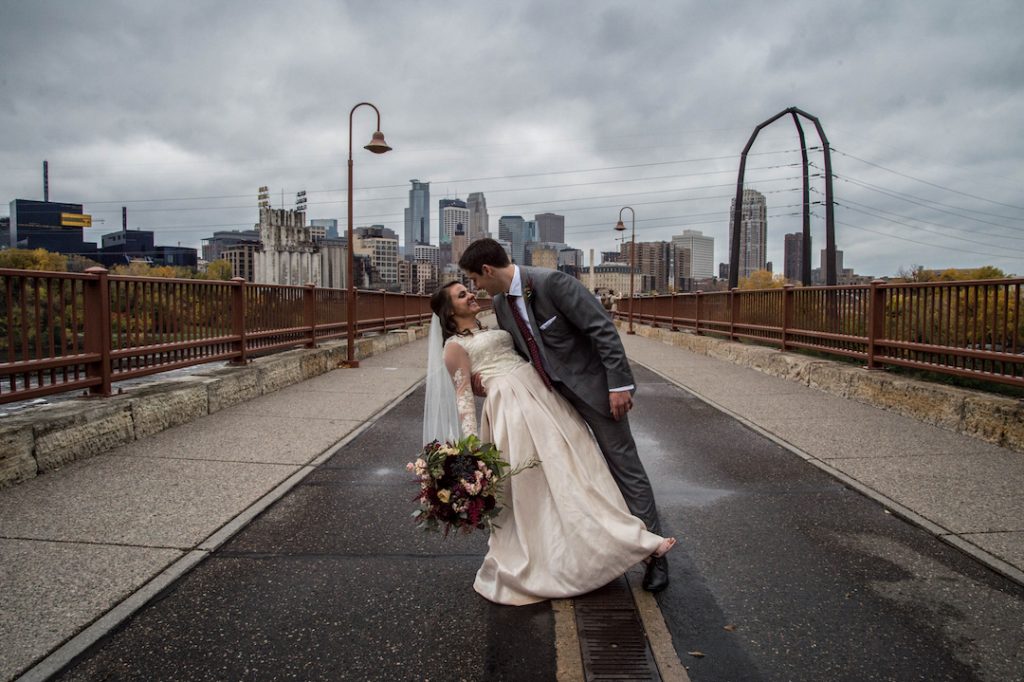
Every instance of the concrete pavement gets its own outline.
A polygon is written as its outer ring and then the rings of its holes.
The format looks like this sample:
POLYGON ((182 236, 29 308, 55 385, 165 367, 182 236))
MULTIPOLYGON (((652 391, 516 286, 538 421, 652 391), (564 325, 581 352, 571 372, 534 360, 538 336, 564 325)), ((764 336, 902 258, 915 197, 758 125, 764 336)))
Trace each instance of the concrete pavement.
MULTIPOLYGON (((396 400, 416 386, 423 376, 423 340, 362 361, 359 370, 339 370, 185 424, 95 458, 84 460, 0 493, 0 679, 11 679, 56 650, 56 655, 34 668, 29 678, 42 679, 221 544, 396 400)), ((887 412, 640 337, 623 336, 630 358, 688 389, 843 481, 1021 583, 1024 577, 1024 456, 887 412)))
POLYGON ((1024 473, 1024 455, 885 410, 835 396, 789 381, 702 355, 691 353, 642 336, 622 335, 628 356, 729 414, 915 524, 1017 582, 1024 584, 1024 473))
POLYGON ((209 554, 348 439, 359 433, 374 416, 419 383, 424 374, 422 341, 362 360, 359 370, 338 370, 210 415, 0 491, 0 680, 10 680, 78 635, 77 639, 36 670, 33 678, 42 680, 139 605, 209 554), (134 594, 136 598, 83 634, 85 629, 134 594))

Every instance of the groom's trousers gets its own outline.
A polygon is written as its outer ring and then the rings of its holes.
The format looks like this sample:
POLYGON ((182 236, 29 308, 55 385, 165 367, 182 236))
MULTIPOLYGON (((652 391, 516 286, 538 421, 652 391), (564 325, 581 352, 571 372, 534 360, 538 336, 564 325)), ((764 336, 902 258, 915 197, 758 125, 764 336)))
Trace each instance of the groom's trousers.
POLYGON ((573 405, 593 432, 611 472, 624 498, 630 513, 642 520, 650 532, 661 535, 660 522, 650 482, 638 454, 628 421, 628 416, 624 415, 619 421, 598 411, 558 382, 556 386, 561 394, 573 405))

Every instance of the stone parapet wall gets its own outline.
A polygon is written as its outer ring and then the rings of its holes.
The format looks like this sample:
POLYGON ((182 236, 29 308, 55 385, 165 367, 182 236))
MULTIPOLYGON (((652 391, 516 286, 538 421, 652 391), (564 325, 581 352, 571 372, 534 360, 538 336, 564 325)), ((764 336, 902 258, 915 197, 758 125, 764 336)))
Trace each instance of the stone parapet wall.
MULTIPOLYGON (((347 344, 343 341, 330 341, 315 349, 297 349, 257 358, 245 366, 228 366, 196 373, 183 378, 157 380, 150 384, 134 387, 122 394, 105 398, 81 398, 30 410, 23 414, 0 419, 0 488, 12 485, 58 468, 67 463, 99 454, 170 428, 341 367, 347 357, 347 344)), ((379 354, 427 335, 429 327, 423 326, 359 339, 355 350, 357 360, 379 354)))
POLYGON ((791 380, 828 393, 878 407, 892 410, 905 416, 1020 452, 1024 452, 1024 401, 1004 396, 901 377, 884 371, 871 371, 843 363, 786 352, 762 346, 743 344, 685 331, 674 331, 633 323, 636 334, 697 353, 754 369, 770 375, 791 380))

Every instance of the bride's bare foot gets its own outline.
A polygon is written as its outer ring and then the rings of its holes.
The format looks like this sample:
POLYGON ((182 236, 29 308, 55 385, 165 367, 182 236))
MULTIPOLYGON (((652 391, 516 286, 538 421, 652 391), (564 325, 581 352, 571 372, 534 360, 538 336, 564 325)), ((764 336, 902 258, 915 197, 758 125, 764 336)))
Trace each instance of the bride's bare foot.
POLYGON ((664 556, 676 545, 677 541, 675 537, 670 537, 664 539, 652 556, 659 558, 664 556))

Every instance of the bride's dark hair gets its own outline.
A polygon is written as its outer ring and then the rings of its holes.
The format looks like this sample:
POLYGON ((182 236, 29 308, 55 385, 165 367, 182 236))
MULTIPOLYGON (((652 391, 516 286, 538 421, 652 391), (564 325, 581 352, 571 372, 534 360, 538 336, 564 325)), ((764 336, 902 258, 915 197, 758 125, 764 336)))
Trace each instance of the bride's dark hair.
MULTIPOLYGON (((438 316, 441 326, 443 340, 455 335, 465 336, 472 334, 470 330, 459 331, 454 318, 454 310, 449 289, 456 284, 462 284, 457 280, 452 280, 439 288, 431 297, 430 304, 432 311, 438 316)), ((478 329, 483 329, 483 325, 477 320, 478 329)))

